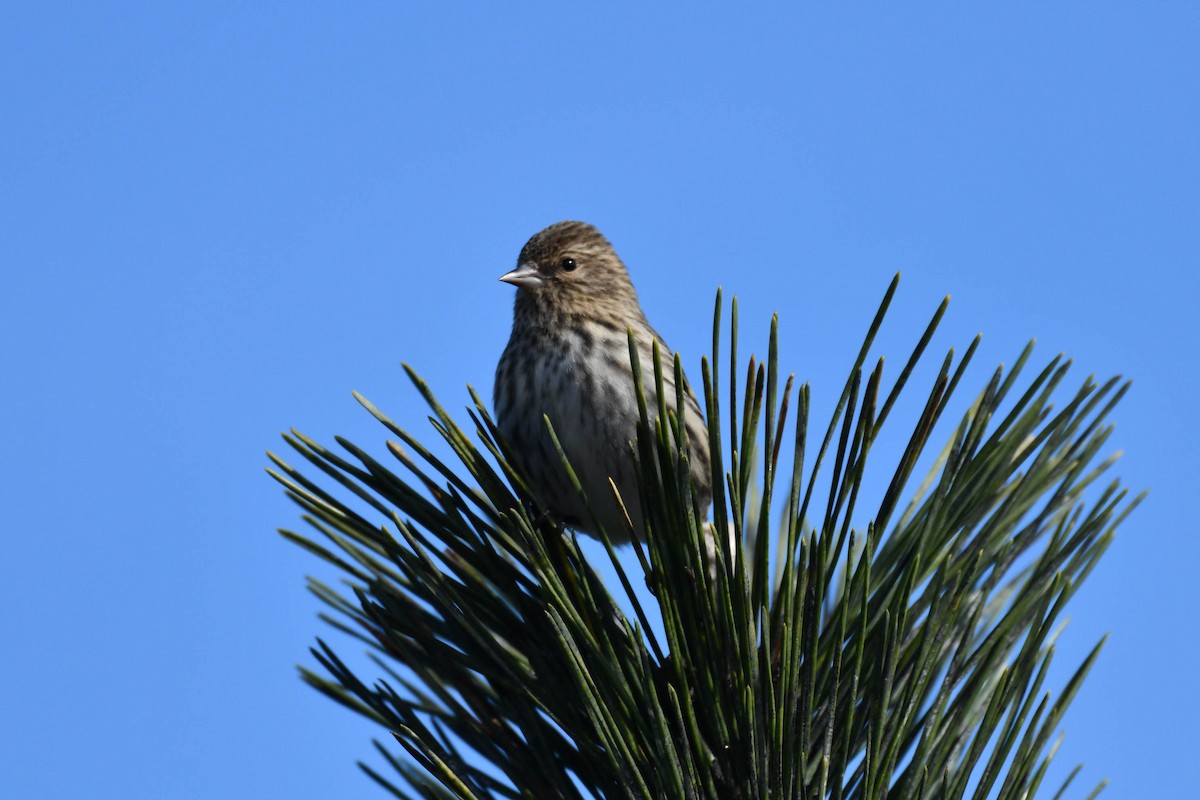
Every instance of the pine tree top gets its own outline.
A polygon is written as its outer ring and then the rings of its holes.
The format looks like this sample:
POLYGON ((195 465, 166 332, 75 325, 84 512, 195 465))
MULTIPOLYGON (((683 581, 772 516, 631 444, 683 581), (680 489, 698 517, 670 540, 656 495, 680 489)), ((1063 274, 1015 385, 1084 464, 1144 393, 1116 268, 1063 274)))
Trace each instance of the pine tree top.
MULTIPOLYGON (((638 471, 647 535, 633 538, 636 562, 627 566, 607 544, 617 587, 604 584, 572 535, 537 507, 481 399, 471 389, 470 434, 456 423, 412 369, 408 374, 433 411, 432 424, 459 462, 447 464, 363 397, 355 396, 392 434, 385 463, 340 437, 336 452, 294 431, 283 438, 326 478, 315 482, 274 454, 272 474, 304 511, 310 534, 281 533, 345 573, 342 589, 311 579, 310 588, 333 612, 325 620, 368 646, 374 677, 365 679, 322 640, 313 652, 324 673, 301 669, 306 682, 390 731, 403 753, 376 743, 395 776, 362 767, 395 796, 482 798, 862 798, 1033 797, 1057 748, 1054 731, 1103 645, 1099 643, 1053 696, 1044 686, 1064 608, 1137 502, 1117 481, 1099 482, 1117 456, 1100 459, 1112 429, 1105 419, 1129 386, 1118 378, 1084 383, 1054 408, 1070 366, 1060 355, 1026 380, 1031 343, 1008 371, 999 367, 955 424, 942 419, 980 341, 944 357, 922 408, 906 433, 883 430, 947 308, 944 300, 898 375, 886 390, 882 357, 867 371, 866 360, 898 284, 896 276, 872 323, 821 440, 809 439, 810 392, 778 370, 777 321, 772 319, 766 360, 750 357, 740 380, 736 297, 732 304, 729 353, 722 355, 722 295, 716 297, 712 357, 701 363, 712 467, 713 519, 700 519, 691 492, 684 427, 664 409, 652 427, 639 381, 642 427, 630 454, 638 471), (905 444, 898 462, 883 471, 867 457, 883 438, 905 444), (941 421, 952 433, 935 455, 929 445, 941 421), (882 475, 886 488, 874 495, 868 476, 882 475), (929 466, 912 490, 914 471, 929 466)), ((684 385, 677 356, 675 386, 684 385)), ((664 398, 661 371, 654 396, 664 398)))

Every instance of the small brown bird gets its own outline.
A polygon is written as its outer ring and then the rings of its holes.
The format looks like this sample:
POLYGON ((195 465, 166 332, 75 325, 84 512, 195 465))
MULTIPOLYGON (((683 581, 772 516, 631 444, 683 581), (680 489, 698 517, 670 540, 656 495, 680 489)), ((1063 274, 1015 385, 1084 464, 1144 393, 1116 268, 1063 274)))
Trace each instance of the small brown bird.
MULTIPOLYGON (((542 419, 547 415, 600 523, 614 542, 628 541, 628 532, 608 481, 615 483, 639 536, 644 534, 643 517, 629 443, 635 441, 639 414, 634 388, 627 330, 632 328, 638 344, 643 384, 652 424, 657 406, 652 346, 658 340, 668 409, 677 413, 672 351, 647 321, 625 267, 607 239, 591 224, 565 220, 540 231, 523 246, 515 269, 499 279, 517 287, 511 337, 497 367, 494 396, 498 426, 513 449, 540 502, 568 526, 597 537, 598 533, 585 507, 571 485, 542 419)), ((709 451, 706 424, 692 391, 685 384, 683 417, 689 442, 691 476, 700 511, 705 515, 711 500, 709 451)))

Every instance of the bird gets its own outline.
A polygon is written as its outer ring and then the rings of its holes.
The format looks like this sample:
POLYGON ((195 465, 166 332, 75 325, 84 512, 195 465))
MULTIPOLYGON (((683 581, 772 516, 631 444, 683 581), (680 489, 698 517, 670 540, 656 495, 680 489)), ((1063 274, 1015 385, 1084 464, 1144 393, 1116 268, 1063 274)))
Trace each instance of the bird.
MULTIPOLYGON (((654 375, 653 344, 658 342, 667 410, 678 416, 673 352, 645 317, 626 267, 607 238, 591 223, 562 220, 533 235, 520 251, 516 267, 499 278, 516 288, 511 336, 497 366, 493 400, 497 425, 537 501, 567 527, 600 539, 595 519, 615 545, 629 541, 631 534, 611 488, 615 485, 638 537, 646 534, 630 442, 636 442, 639 413, 629 350, 628 331, 632 330, 637 344, 643 389, 652 426, 658 409, 654 375), (548 417, 591 507, 591 514, 572 485, 545 425, 543 415, 548 417)), ((696 399, 685 377, 682 415, 688 446, 692 494, 703 519, 712 498, 707 425, 696 399)))

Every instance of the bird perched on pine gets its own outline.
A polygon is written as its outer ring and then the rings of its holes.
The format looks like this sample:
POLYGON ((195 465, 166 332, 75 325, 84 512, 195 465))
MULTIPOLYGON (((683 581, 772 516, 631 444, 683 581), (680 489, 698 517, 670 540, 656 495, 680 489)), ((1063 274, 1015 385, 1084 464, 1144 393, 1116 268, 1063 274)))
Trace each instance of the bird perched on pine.
MULTIPOLYGON (((628 329, 634 332, 651 424, 657 415, 652 343, 659 344, 667 409, 678 415, 672 351, 647 321, 627 271, 609 241, 591 224, 565 220, 540 231, 523 246, 515 269, 499 278, 517 287, 512 334, 497 368, 494 396, 497 421, 537 499, 563 523, 589 535, 599 535, 589 513, 570 482, 542 419, 548 416, 600 524, 615 543, 630 538, 608 480, 614 483, 640 537, 644 532, 643 516, 629 443, 636 440, 639 415, 628 345, 628 329)), ((707 428, 696 400, 685 380, 683 418, 690 449, 689 460, 693 491, 702 516, 712 500, 707 428)))

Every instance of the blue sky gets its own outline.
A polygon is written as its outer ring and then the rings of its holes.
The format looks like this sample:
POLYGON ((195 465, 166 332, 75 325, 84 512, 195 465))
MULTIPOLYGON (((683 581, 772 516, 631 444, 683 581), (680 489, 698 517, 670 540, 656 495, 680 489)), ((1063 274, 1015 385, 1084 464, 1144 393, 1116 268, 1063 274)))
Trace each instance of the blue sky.
POLYGON ((298 516, 262 470, 280 432, 294 425, 327 442, 336 433, 374 449, 385 437, 349 395, 359 389, 411 430, 433 432, 398 363, 413 363, 451 408, 466 405, 468 381, 490 397, 493 369, 509 333, 512 289, 497 282, 529 234, 560 218, 588 219, 606 231, 629 266, 649 317, 692 369, 708 346, 715 287, 740 297, 744 339, 761 352, 771 312, 780 312, 782 365, 813 385, 815 419, 830 409, 867 323, 892 274, 904 275, 880 348, 897 365, 944 294, 954 296, 935 351, 985 335, 964 395, 1037 336, 1039 362, 1066 351, 1083 375, 1128 374, 1135 386, 1115 415, 1123 481, 1153 490, 1074 602, 1059 648, 1056 686, 1106 630, 1113 637, 1065 722, 1057 774, 1084 760, 1086 784, 1111 777, 1110 797, 1184 797, 1200 780, 1194 737, 1198 538, 1189 521, 1195 481, 1200 215, 1200 9, 1195 4, 1023 3, 981 11, 954 4, 821 11, 554 7, 399 9, 389 4, 39 4, 10 8, 0 29, 0 256, 6 280, 0 301, 6 549, 1 586, 0 794, 13 798, 383 796, 353 765, 378 732, 303 686, 294 673, 320 627, 302 576, 332 574, 272 532, 298 516))

